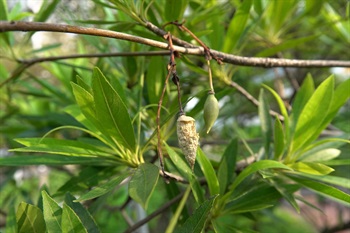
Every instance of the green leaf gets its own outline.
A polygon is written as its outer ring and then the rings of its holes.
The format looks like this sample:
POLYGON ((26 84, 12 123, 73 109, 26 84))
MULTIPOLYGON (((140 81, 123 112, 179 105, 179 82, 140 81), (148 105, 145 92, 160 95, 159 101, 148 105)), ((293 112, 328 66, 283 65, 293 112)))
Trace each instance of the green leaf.
POLYGON ((193 215, 189 217, 186 221, 183 226, 182 226, 174 232, 183 233, 198 233, 202 232, 203 229, 210 213, 213 207, 214 202, 217 197, 217 195, 212 197, 204 202, 194 211, 193 215))
POLYGON ((164 85, 163 81, 166 74, 165 75, 164 69, 159 68, 160 64, 165 64, 161 56, 155 56, 150 59, 150 61, 146 78, 146 82, 149 100, 150 103, 154 103, 158 104, 162 90, 163 85, 164 85))
POLYGON ((259 188, 254 188, 248 191, 243 195, 236 199, 227 203, 225 209, 225 210, 232 214, 242 213, 260 210, 262 209, 269 208, 276 204, 279 199, 281 198, 281 194, 273 187, 265 185, 261 186, 260 184, 259 188))
MULTIPOLYGON (((334 118, 341 107, 344 106, 347 101, 350 97, 350 90, 349 92, 350 86, 350 79, 347 79, 347 80, 343 82, 335 89, 331 103, 326 115, 324 111, 325 117, 322 122, 322 123, 319 127, 315 129, 315 131, 309 141, 312 141, 318 138, 319 134, 329 125, 334 118)), ((330 77, 333 78, 333 76, 330 77)))
POLYGON ((345 166, 350 165, 350 159, 336 159, 338 160, 324 161, 323 164, 333 166, 345 166))
POLYGON ((6 217, 6 233, 15 233, 19 232, 17 228, 16 216, 15 209, 12 203, 9 208, 9 210, 6 217))
POLYGON ((170 158, 175 165, 177 170, 179 171, 181 175, 185 177, 189 181, 191 186, 192 192, 197 203, 203 203, 204 201, 204 196, 201 190, 201 187, 198 181, 192 172, 192 171, 188 164, 182 159, 180 157, 175 151, 166 144, 165 145, 165 146, 170 158))
MULTIPOLYGON (((8 17, 8 11, 7 0, 0 0, 0 20, 5 21, 9 20, 8 17)), ((1 33, 0 36, 0 38, 4 38, 3 39, 9 47, 10 45, 10 38, 9 33, 1 33)))
POLYGON ((298 156, 309 156, 310 154, 314 154, 322 150, 329 149, 334 148, 332 149, 339 148, 346 144, 350 144, 350 140, 346 139, 348 138, 348 135, 347 134, 341 135, 336 138, 332 138, 334 137, 318 140, 312 143, 308 146, 304 148, 303 147, 303 152, 298 156))
POLYGON ((61 225, 62 227, 62 232, 67 232, 82 233, 86 233, 88 232, 86 228, 83 225, 81 221, 75 212, 65 203, 63 204, 62 221, 61 225))
POLYGON ((39 233, 45 233, 46 231, 46 227, 43 214, 41 210, 37 207, 23 202, 21 202, 18 207, 18 209, 16 213, 16 217, 18 228, 18 233, 26 233, 30 232, 39 233))
POLYGON ((305 12, 306 12, 311 15, 313 16, 317 16, 320 12, 321 8, 322 10, 324 0, 320 0, 318 1, 305 1, 305 12))
POLYGON ((77 175, 73 176, 67 181, 56 191, 54 196, 60 196, 64 195, 68 192, 73 193, 78 193, 85 192, 92 187, 96 186, 102 181, 104 181, 110 179, 110 177, 114 176, 116 172, 113 166, 107 167, 103 168, 95 166, 85 166, 85 167, 81 169, 77 175))
POLYGON ((61 225, 62 212, 62 208, 48 195, 46 191, 42 191, 41 194, 42 194, 43 202, 43 211, 48 233, 53 232, 51 233, 62 232, 61 225))
POLYGON ((82 112, 78 105, 70 105, 65 108, 64 111, 73 117, 79 122, 83 125, 88 129, 93 132, 94 132, 99 135, 101 134, 98 129, 92 122, 88 120, 82 112))
POLYGON ((300 214, 300 208, 297 202, 295 197, 294 197, 293 193, 299 190, 301 186, 297 185, 291 185, 285 182, 285 180, 280 179, 277 177, 273 179, 271 179, 269 180, 269 184, 270 182, 273 186, 292 207, 300 214))
POLYGON ((128 113, 128 109, 120 96, 114 89, 110 84, 105 77, 98 68, 94 68, 92 85, 94 96, 96 112, 96 116, 97 120, 101 123, 108 134, 114 141, 120 143, 133 152, 135 151, 135 138, 134 131, 132 126, 130 117, 128 113))
POLYGON ((82 204, 75 201, 76 200, 74 196, 73 197, 70 193, 66 193, 65 198, 65 204, 70 207, 79 218, 80 220, 87 232, 92 233, 100 233, 100 232, 94 219, 91 215, 82 205, 82 204))
POLYGON ((18 156, 14 155, 8 157, 0 158, 0 166, 18 166, 35 165, 39 165, 43 164, 48 165, 69 165, 73 164, 84 165, 90 165, 99 166, 114 165, 113 161, 103 159, 99 158, 89 157, 80 157, 82 156, 77 157, 58 155, 49 155, 51 156, 45 155, 41 156, 35 155, 27 155, 29 156, 24 155, 18 156))
POLYGON ((175 213, 173 215, 171 219, 165 232, 166 233, 171 233, 175 230, 174 229, 178 222, 182 212, 188 199, 191 189, 191 187, 189 186, 187 186, 186 190, 177 208, 175 213))
POLYGON ((283 101, 279 95, 271 88, 268 86, 263 84, 262 86, 271 92, 271 93, 275 98, 279 106, 281 112, 284 118, 285 132, 286 142, 290 141, 289 140, 290 135, 289 134, 289 118, 288 113, 283 101))
POLYGON ((283 25, 288 18, 289 20, 289 17, 293 11, 298 1, 294 0, 289 0, 291 1, 274 1, 268 2, 271 4, 267 12, 270 20, 269 23, 269 30, 271 35, 276 36, 273 34, 279 34, 280 29, 283 29, 283 25))
POLYGON ((322 123, 327 115, 332 101, 333 95, 334 77, 332 76, 327 79, 319 86, 311 97, 308 101, 303 109, 297 122, 296 127, 295 133, 292 142, 291 147, 291 151, 294 152, 299 149, 308 144, 313 140, 315 136, 317 137, 320 131, 320 127, 322 126, 322 123))
POLYGON ((264 140, 264 144, 265 154, 268 155, 269 155, 269 150, 271 141, 272 133, 271 117, 269 113, 269 107, 268 102, 264 94, 264 90, 262 89, 260 90, 259 99, 259 108, 258 106, 259 113, 259 117, 261 122, 261 126, 264 140))
POLYGON ((228 28, 223 47, 223 52, 227 52, 229 53, 233 51, 242 37, 243 33, 246 28, 246 25, 249 18, 250 12, 251 7, 253 2, 252 0, 247 0, 242 2, 235 13, 233 18, 230 23, 228 28))
POLYGON ((311 75, 312 74, 307 74, 307 75, 302 84, 299 90, 296 94, 295 98, 292 104, 292 113, 291 115, 293 132, 295 129, 295 127, 302 111, 302 110, 308 101, 311 97, 315 90, 313 79, 311 75))
POLYGON ((91 87, 78 75, 76 75, 76 84, 92 95, 93 92, 91 87))
POLYGON ((136 170, 131 179, 129 185, 129 193, 130 197, 134 199, 137 202, 141 204, 144 208, 145 209, 147 209, 148 203, 157 183, 159 176, 159 168, 153 164, 145 163, 139 166, 136 170))
POLYGON ((84 194, 77 199, 78 202, 92 199, 103 195, 111 191, 131 174, 127 173, 125 173, 121 175, 113 178, 107 182, 101 185, 94 188, 90 191, 84 194))
POLYGON ((272 160, 262 160, 254 163, 245 168, 237 177, 230 188, 230 190, 234 190, 246 177, 256 172, 257 171, 265 169, 284 169, 291 170, 291 168, 279 162, 272 160))
POLYGON ((350 180, 347 178, 334 176, 328 175, 321 176, 302 173, 296 173, 300 176, 309 178, 323 182, 338 186, 350 189, 350 180))
POLYGON ((334 169, 329 167, 325 165, 320 163, 306 162, 298 162, 290 165, 288 166, 297 171, 298 171, 309 174, 318 175, 326 175, 334 171, 334 169))
MULTIPOLYGON (((99 122, 96 117, 96 111, 95 107, 94 98, 90 92, 86 90, 82 87, 72 82, 71 83, 71 84, 75 98, 76 101, 79 106, 80 109, 84 116, 81 116, 76 110, 72 109, 68 109, 69 113, 74 117, 86 127, 97 134, 102 136, 107 141, 109 145, 113 145, 115 144, 110 136, 103 126, 103 123, 99 122)), ((77 79, 78 81, 79 83, 79 79, 77 79)))
POLYGON ((165 3, 164 10, 165 8, 164 15, 164 16, 167 22, 172 22, 177 21, 181 22, 183 19, 183 15, 188 4, 188 0, 167 0, 165 3))
POLYGON ((46 21, 49 18, 56 8, 57 4, 61 1, 59 0, 54 0, 50 1, 44 1, 38 13, 36 13, 33 21, 42 22, 46 21))
POLYGON ((282 43, 270 48, 268 48, 262 51, 255 55, 257 57, 266 57, 275 55, 280 52, 286 50, 290 49, 294 49, 298 46, 302 45, 307 42, 315 39, 320 35, 313 35, 311 36, 294 39, 288 40, 282 43))
POLYGON ((329 198, 333 198, 338 201, 345 202, 348 206, 350 203, 350 195, 346 193, 345 193, 340 190, 328 185, 314 181, 305 179, 306 178, 298 178, 294 176, 288 176, 289 178, 302 185, 316 192, 329 198))
POLYGON ((200 166, 203 173, 206 178, 208 185, 210 193, 210 195, 212 195, 219 194, 220 190, 219 183, 214 169, 211 163, 206 156, 203 151, 199 148, 197 150, 197 160, 200 166))
POLYGON ((94 104, 94 98, 92 94, 88 91, 84 89, 84 87, 78 85, 72 82, 71 83, 71 84, 76 101, 80 108, 82 112, 88 120, 94 123, 96 120, 95 112, 96 112, 94 104))
POLYGON ((40 152, 54 154, 58 154, 70 156, 76 156, 95 157, 99 156, 106 157, 111 157, 111 155, 101 150, 90 144, 78 141, 68 140, 49 138, 24 138, 20 139, 16 139, 17 142, 27 147, 14 149, 11 151, 30 152, 40 152))
POLYGON ((277 118, 276 117, 274 128, 274 158, 275 160, 279 160, 283 155, 285 143, 284 140, 284 134, 283 127, 279 119, 277 118))
POLYGON ((339 156, 341 152, 339 149, 332 148, 328 148, 328 149, 321 150, 314 153, 309 153, 305 154, 299 158, 300 161, 307 162, 315 162, 326 161, 331 160, 339 156))
POLYGON ((0 0, 0 20, 5 21, 9 20, 8 19, 8 14, 7 9, 8 11, 7 2, 6 0, 0 0))
POLYGON ((217 174, 220 186, 220 195, 222 195, 225 193, 228 186, 232 180, 234 175, 235 168, 238 150, 238 141, 237 139, 233 139, 226 148, 224 153, 221 159, 220 164, 218 170, 218 174, 217 174))

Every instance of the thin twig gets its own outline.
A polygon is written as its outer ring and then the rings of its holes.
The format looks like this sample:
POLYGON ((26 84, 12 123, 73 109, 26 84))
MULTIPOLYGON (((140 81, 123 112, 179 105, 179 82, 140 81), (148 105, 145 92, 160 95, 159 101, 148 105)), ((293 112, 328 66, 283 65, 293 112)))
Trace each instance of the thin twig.
MULTIPOLYGON (((164 38, 165 40, 168 33, 162 29, 156 26, 150 22, 146 22, 146 28, 148 29, 155 34, 164 38)), ((192 44, 187 42, 187 41, 182 40, 174 36, 172 36, 173 43, 180 46, 187 48, 198 48, 198 46, 192 44)))
POLYGON ((162 149, 162 143, 160 125, 160 113, 162 104, 166 89, 169 78, 171 74, 171 69, 169 69, 167 74, 162 92, 158 103, 158 107, 156 120, 157 128, 157 134, 158 140, 157 151, 159 156, 161 171, 162 169, 163 174, 165 174, 164 178, 166 179, 166 174, 164 170, 164 163, 162 149))
MULTIPOLYGON (((252 103, 256 106, 258 107, 259 105, 259 101, 256 99, 241 86, 235 82, 234 81, 230 81, 228 85, 234 88, 238 91, 244 96, 252 103)), ((277 117, 282 121, 284 121, 284 117, 280 114, 272 110, 269 110, 270 115, 275 116, 273 117, 277 117)))
POLYGON ((211 60, 212 56, 219 64, 222 64, 221 58, 217 57, 216 55, 212 54, 210 48, 196 36, 193 32, 183 25, 184 21, 183 23, 178 23, 176 20, 175 22, 171 22, 167 24, 172 24, 177 26, 181 30, 185 31, 194 39, 199 43, 204 50, 205 54, 206 61, 207 60, 211 60))
POLYGON ((179 194, 171 200, 165 204, 157 210, 152 213, 145 218, 138 222, 136 224, 124 231, 124 233, 129 233, 133 232, 140 227, 151 220, 165 211, 170 207, 181 199, 184 194, 184 192, 183 192, 179 194))
POLYGON ((144 52, 120 52, 110 53, 88 54, 77 54, 61 56, 44 57, 29 59, 17 59, 17 62, 21 64, 13 71, 9 78, 5 79, 4 81, 0 83, 0 87, 13 80, 14 80, 28 68, 38 63, 45 62, 61 60, 72 59, 86 58, 103 57, 115 57, 138 56, 158 56, 169 55, 169 51, 146 51, 144 52))
MULTIPOLYGON (((112 38, 130 41, 146 45, 163 49, 168 49, 168 44, 161 42, 114 31, 92 28, 67 25, 36 22, 16 22, 0 21, 0 32, 17 31, 45 31, 69 33, 89 35, 95 36, 112 38)), ((219 58, 224 62, 242 66, 249 66, 270 68, 273 67, 350 67, 350 61, 336 60, 302 60, 290 59, 268 58, 245 57, 219 52, 221 51, 211 50, 211 54, 219 58)), ((180 53, 192 55, 205 55, 205 52, 203 48, 188 48, 174 45, 175 50, 180 53)))
POLYGON ((169 32, 167 38, 169 42, 170 58, 170 60, 167 68, 168 70, 163 89, 158 103, 158 107, 156 120, 157 128, 158 144, 157 149, 160 161, 160 164, 161 170, 164 176, 163 176, 166 182, 168 183, 167 176, 164 170, 164 162, 162 150, 162 140, 160 126, 160 113, 162 105, 163 100, 165 93, 168 81, 170 77, 170 75, 176 75, 176 70, 175 72, 176 67, 174 51, 173 47, 172 40, 170 33, 169 32))

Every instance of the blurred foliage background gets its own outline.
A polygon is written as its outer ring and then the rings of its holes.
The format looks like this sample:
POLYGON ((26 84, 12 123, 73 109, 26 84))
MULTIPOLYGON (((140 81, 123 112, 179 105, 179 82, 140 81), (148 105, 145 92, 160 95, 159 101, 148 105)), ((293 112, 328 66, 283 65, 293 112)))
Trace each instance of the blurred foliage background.
MULTIPOLYGON (((170 21, 185 20, 185 25, 212 49, 228 53, 250 57, 271 57, 297 59, 350 60, 349 47, 350 42, 349 1, 315 0, 243 0, 205 0, 175 0, 134 1, 136 7, 133 12, 123 6, 132 6, 128 0, 105 0, 77 1, 61 0, 29 1, 1 0, 0 19, 59 23, 113 30, 162 41, 164 41, 145 27, 145 22, 149 21, 159 27, 170 21)), ((167 56, 134 56, 124 57, 82 58, 42 62, 31 66, 0 89, 0 156, 5 157, 13 154, 7 150, 20 147, 14 138, 41 137, 50 130, 63 125, 80 126, 78 122, 65 112, 66 107, 75 103, 70 82, 76 80, 77 74, 87 82, 91 82, 91 69, 96 65, 114 86, 117 80, 123 86, 131 117, 137 116, 140 91, 142 106, 151 105, 149 109, 142 111, 141 140, 146 141, 155 128, 156 109, 166 74, 167 56)), ((212 61, 214 85, 220 106, 220 115, 210 134, 203 133, 202 111, 208 88, 208 74, 204 57, 182 55, 176 62, 181 84, 183 102, 188 101, 185 107, 187 114, 195 118, 202 148, 216 167, 228 143, 234 136, 246 141, 254 153, 258 153, 263 143, 257 107, 232 87, 230 82, 235 81, 257 99, 262 82, 275 89, 285 102, 289 107, 298 88, 308 73, 312 74, 316 87, 331 74, 335 74, 336 85, 350 78, 350 68, 271 68, 245 67, 228 64, 219 65, 212 61)), ((89 36, 44 32, 27 33, 21 32, 0 33, 0 82, 4 82, 29 59, 62 55, 144 51, 158 51, 149 46, 112 39, 89 36)), ((88 183, 77 183, 76 190, 68 190, 75 195, 99 183, 111 174, 100 168, 68 165, 64 167, 41 165, 37 166, 1 167, 0 180, 0 229, 4 229, 6 216, 12 207, 23 201, 36 204, 43 186, 53 194, 65 190, 62 186, 74 176, 84 173, 95 175, 88 183)), ((236 215, 234 230, 243 229, 253 232, 328 232, 326 229, 350 223, 350 211, 340 204, 316 195, 306 190, 300 190, 302 196, 314 205, 323 210, 325 215, 302 203, 300 215, 283 200, 277 206, 257 212, 252 216, 236 215)), ((105 197, 105 202, 99 201, 87 204, 102 232, 116 232, 115 229, 127 229, 128 223, 127 214, 136 222, 157 209, 167 200, 167 184, 159 181, 150 201, 149 208, 145 211, 137 204, 133 203, 122 211, 117 210, 128 198, 127 186, 123 186, 105 197)), ((349 100, 341 109, 327 130, 328 135, 350 134, 350 105, 349 100)), ((162 232, 172 215, 167 212, 150 222, 144 232, 162 232)), ((170 84, 163 104, 169 109, 176 109, 177 94, 175 85, 170 84)), ((83 135, 82 131, 70 130, 59 130, 49 135, 56 138, 73 139, 83 135)), ((177 146, 174 122, 169 122, 163 136, 169 145, 177 146)), ((164 29, 186 41, 196 44, 190 36, 173 26, 168 26, 164 29)), ((350 179, 349 165, 337 167, 333 175, 350 179)), ((348 144, 341 148, 340 159, 350 159, 350 148, 348 144)), ((278 107, 271 94, 267 95, 271 109, 278 111, 278 107)), ((156 155, 154 150, 146 150, 144 157, 149 161, 156 155)), ((243 159, 250 155, 249 151, 241 148, 238 159, 243 159)), ((219 221, 228 222, 233 220, 223 218, 219 221)))

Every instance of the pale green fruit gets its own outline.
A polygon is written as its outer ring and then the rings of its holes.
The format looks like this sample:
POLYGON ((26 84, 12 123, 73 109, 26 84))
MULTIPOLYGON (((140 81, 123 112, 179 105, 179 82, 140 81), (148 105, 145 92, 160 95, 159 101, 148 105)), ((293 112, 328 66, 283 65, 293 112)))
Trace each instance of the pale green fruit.
POLYGON ((204 113, 205 129, 206 133, 209 133, 210 130, 214 124, 218 116, 219 112, 219 107, 218 102, 214 94, 213 93, 209 93, 209 94, 204 105, 204 113))

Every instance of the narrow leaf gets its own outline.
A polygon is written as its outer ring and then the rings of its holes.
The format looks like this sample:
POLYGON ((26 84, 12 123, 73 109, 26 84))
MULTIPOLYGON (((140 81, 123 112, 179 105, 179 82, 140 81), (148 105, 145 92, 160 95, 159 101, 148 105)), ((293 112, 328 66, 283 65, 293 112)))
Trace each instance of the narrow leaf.
POLYGON ((125 173, 121 175, 113 178, 109 181, 101 185, 94 188, 90 191, 84 194, 76 200, 80 202, 81 201, 89 200, 103 195, 111 191, 130 175, 131 174, 125 173))
POLYGON ((8 12, 7 1, 5 0, 0 0, 0 20, 5 21, 9 20, 8 19, 8 14, 7 10, 8 12))
POLYGON ((175 232, 188 233, 200 233, 203 229, 207 220, 208 216, 210 213, 217 195, 212 197, 204 202, 194 211, 193 215, 188 218, 182 227, 176 230, 175 232))
POLYGON ((163 61, 162 57, 158 56, 153 56, 155 57, 151 57, 150 62, 148 69, 146 78, 147 82, 146 82, 148 94, 149 102, 151 103, 158 104, 159 99, 161 94, 163 82, 164 76, 165 78, 165 73, 163 69, 159 69, 159 65, 163 63, 163 61))
POLYGON ((237 45, 239 41, 242 37, 243 33, 246 28, 246 24, 249 18, 250 12, 251 7, 253 2, 252 0, 246 0, 248 1, 243 1, 237 10, 229 25, 227 33, 225 37, 226 38, 224 42, 223 48, 223 52, 232 52, 232 51, 237 45))
POLYGON ((15 209, 13 205, 11 204, 9 208, 9 212, 7 213, 6 220, 6 233, 15 233, 19 232, 17 227, 16 216, 15 209))
POLYGON ((145 163, 139 166, 136 170, 131 179, 129 185, 129 193, 130 197, 134 199, 137 202, 141 204, 144 208, 145 209, 147 209, 148 203, 151 196, 157 183, 159 176, 159 168, 153 164, 145 163))
POLYGON ((68 205, 64 203, 63 206, 62 220, 61 224, 62 228, 62 232, 68 232, 81 233, 85 233, 89 232, 85 229, 81 221, 77 215, 68 205))
POLYGON ((34 21, 41 22, 43 22, 47 20, 51 15, 56 8, 56 5, 61 1, 57 0, 53 0, 51 1, 44 1, 38 13, 35 14, 34 21))
POLYGON ((181 215, 182 210, 184 209, 185 205, 188 200, 189 195, 192 187, 188 186, 176 210, 176 211, 172 217, 165 232, 166 233, 172 233, 179 220, 179 218, 181 215))
POLYGON ((43 213, 42 212, 38 207, 22 202, 19 205, 16 215, 16 217, 18 228, 18 232, 21 233, 26 233, 30 232, 39 233, 45 233, 46 231, 46 225, 44 219, 43 213))
POLYGON ((305 154, 298 160, 305 162, 315 162, 326 161, 331 160, 339 156, 341 152, 339 149, 332 148, 328 148, 328 149, 321 150, 314 153, 311 153, 305 154))
POLYGON ((350 195, 340 190, 328 185, 314 181, 305 179, 306 178, 298 178, 294 176, 288 176, 289 178, 302 185, 320 194, 330 198, 334 198, 336 200, 344 202, 349 205, 350 205, 350 195))
POLYGON ((268 102, 264 94, 264 90, 262 89, 260 90, 259 99, 259 106, 258 108, 259 112, 259 116, 261 124, 262 131, 264 140, 264 144, 265 154, 268 155, 269 153, 269 149, 271 141, 272 133, 271 117, 269 113, 269 107, 268 102))
POLYGON ((197 203, 200 203, 204 202, 204 196, 201 190, 201 186, 196 178, 193 174, 190 167, 189 166, 184 160, 182 160, 176 152, 166 144, 165 144, 167 152, 168 152, 170 158, 175 165, 180 174, 185 177, 189 180, 194 197, 195 198, 197 203))
POLYGON ((132 126, 130 117, 128 113, 128 109, 120 96, 114 89, 110 84, 105 77, 98 68, 94 68, 92 85, 94 96, 96 111, 96 117, 99 122, 103 125, 109 136, 113 138, 115 142, 120 143, 132 151, 135 151, 135 140, 134 131, 132 126))
POLYGON ((165 8, 164 15, 166 21, 171 22, 178 21, 182 21, 183 19, 183 15, 187 6, 188 2, 188 0, 167 0, 165 3, 165 5, 164 10, 165 8))
POLYGON ((332 76, 325 80, 316 90, 309 100, 303 109, 301 113, 297 123, 296 128, 291 147, 292 147, 291 151, 293 152, 306 145, 312 140, 314 139, 314 136, 318 136, 319 129, 322 125, 322 123, 326 116, 332 101, 333 95, 334 77, 332 76))
POLYGON ((100 232, 94 219, 89 212, 85 209, 81 203, 75 202, 75 197, 73 196, 68 192, 65 197, 65 204, 71 208, 78 217, 80 220, 82 224, 88 233, 100 233, 100 232))
POLYGON ((279 95, 271 88, 268 86, 263 84, 262 86, 271 92, 271 93, 275 98, 279 106, 281 112, 284 118, 285 132, 286 142, 290 141, 289 140, 290 133, 289 132, 289 127, 290 123, 289 122, 289 118, 288 113, 283 101, 279 95))
POLYGON ((233 190, 248 176, 256 172, 257 171, 265 169, 273 169, 271 168, 278 169, 284 169, 291 170, 291 168, 279 162, 271 160, 261 160, 250 165, 241 172, 234 181, 230 189, 233 190))
POLYGON ((327 183, 345 188, 350 189, 350 180, 347 178, 335 176, 329 175, 320 176, 318 175, 314 175, 302 173, 297 173, 299 176, 304 177, 311 178, 311 179, 327 183))
POLYGON ((323 162, 323 164, 333 166, 345 166, 350 165, 350 159, 339 159, 335 160, 327 161, 323 162))
POLYGON ((285 143, 284 140, 284 134, 283 127, 279 119, 277 118, 276 117, 274 128, 274 158, 275 160, 279 160, 283 154, 284 150, 285 143))
POLYGON ((334 169, 325 165, 320 163, 306 162, 298 162, 290 165, 288 166, 297 171, 298 171, 309 174, 318 175, 326 175, 334 171, 334 169))
POLYGON ((48 195, 46 191, 42 191, 41 194, 42 194, 43 202, 43 209, 44 217, 46 224, 47 228, 47 232, 50 233, 62 232, 61 225, 62 212, 62 208, 48 195))
POLYGON ((209 190, 211 195, 219 194, 220 190, 219 183, 214 169, 211 163, 206 156, 203 151, 199 148, 198 147, 197 154, 197 160, 200 166, 203 173, 206 178, 208 184, 209 190))
POLYGON ((222 195, 225 193, 228 186, 232 180, 233 179, 236 162, 237 155, 238 149, 238 141, 237 139, 233 139, 227 147, 222 157, 218 170, 218 174, 217 174, 220 186, 220 195, 222 195))
POLYGON ((111 155, 90 144, 78 141, 58 139, 52 138, 43 138, 45 139, 37 138, 24 138, 20 139, 16 139, 16 141, 28 147, 14 149, 11 151, 32 152, 41 152, 45 153, 58 154, 70 156, 83 156, 87 157, 88 156, 95 157, 99 156, 106 157, 111 157, 111 155))
POLYGON ((302 110, 308 101, 311 97, 315 89, 314 83, 311 74, 307 74, 307 75, 302 84, 299 90, 296 94, 295 98, 292 104, 292 112, 291 116, 292 120, 292 126, 294 129, 296 125, 302 110))
POLYGON ((39 165, 43 164, 48 165, 68 165, 72 164, 85 165, 104 166, 109 165, 113 165, 114 163, 112 161, 99 158, 89 157, 81 157, 83 156, 78 157, 58 155, 46 155, 42 156, 34 155, 22 155, 20 156, 15 155, 1 158, 0 159, 0 166, 16 166, 39 165))
MULTIPOLYGON (((330 105, 326 115, 322 123, 316 130, 313 134, 309 141, 312 141, 318 138, 319 134, 329 125, 334 118, 341 107, 344 106, 350 97, 350 90, 349 92, 350 86, 350 79, 347 79, 347 80, 343 82, 335 89, 331 104, 330 105)), ((330 77, 333 78, 333 76, 330 77)))
POLYGON ((226 204, 225 211, 229 211, 232 215, 233 212, 234 214, 255 211, 263 209, 269 208, 276 204, 279 199, 281 198, 281 195, 274 187, 266 186, 267 185, 260 187, 257 189, 254 188, 246 193, 246 194, 226 204))

